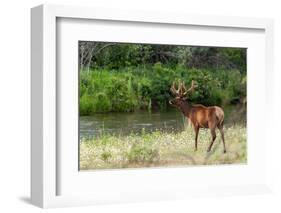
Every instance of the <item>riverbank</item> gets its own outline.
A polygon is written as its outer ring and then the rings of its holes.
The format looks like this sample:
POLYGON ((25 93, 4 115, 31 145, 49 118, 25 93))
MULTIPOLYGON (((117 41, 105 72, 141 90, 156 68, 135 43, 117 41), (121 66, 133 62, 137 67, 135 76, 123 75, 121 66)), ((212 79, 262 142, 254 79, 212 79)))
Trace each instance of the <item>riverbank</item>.
POLYGON ((198 140, 198 150, 194 152, 194 135, 193 131, 189 126, 184 132, 174 133, 165 133, 158 131, 151 133, 142 132, 141 134, 132 134, 127 136, 106 134, 100 137, 92 139, 83 139, 80 143, 80 170, 108 169, 129 168, 152 167, 162 167, 185 166, 204 165, 227 164, 243 164, 247 162, 246 129, 245 125, 235 125, 225 129, 225 137, 227 153, 223 155, 223 148, 221 138, 217 130, 217 138, 212 148, 211 152, 207 153, 207 149, 210 142, 210 134, 209 130, 200 130, 198 140))
POLYGON ((218 69, 203 69, 187 68, 182 66, 170 67, 157 62, 154 66, 134 67, 128 67, 118 70, 114 70, 102 68, 90 70, 80 70, 80 91, 79 108, 80 116, 93 115, 96 113, 121 112, 135 112, 139 110, 152 111, 150 110, 165 111, 169 108, 169 100, 175 97, 171 96, 170 89, 173 81, 180 79, 184 81, 188 89, 192 80, 196 81, 198 86, 194 92, 188 96, 188 100, 192 103, 199 103, 208 106, 214 105, 223 106, 233 104, 237 104, 244 100, 246 96, 246 74, 242 73, 238 70, 218 69))

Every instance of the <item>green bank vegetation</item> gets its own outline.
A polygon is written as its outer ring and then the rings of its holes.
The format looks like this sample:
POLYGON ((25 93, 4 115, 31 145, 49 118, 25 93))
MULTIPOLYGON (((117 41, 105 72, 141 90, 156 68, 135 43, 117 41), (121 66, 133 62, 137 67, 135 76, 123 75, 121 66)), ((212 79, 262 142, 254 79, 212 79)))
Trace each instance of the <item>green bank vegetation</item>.
POLYGON ((172 68, 163 66, 161 63, 157 63, 153 66, 149 67, 136 67, 134 68, 128 67, 121 70, 95 69, 89 71, 83 70, 80 73, 80 115, 90 115, 99 112, 131 112, 139 110, 165 110, 169 106, 168 102, 171 97, 170 90, 170 86, 175 79, 182 79, 186 82, 186 86, 190 85, 191 80, 195 80, 199 86, 190 98, 191 102, 209 105, 227 105, 241 102, 246 96, 246 75, 241 74, 238 70, 222 70, 190 69, 180 66, 172 68))
POLYGON ((194 93, 190 98, 191 102, 199 103, 207 105, 220 105, 234 104, 243 101, 246 97, 246 49, 240 48, 193 47, 186 46, 166 45, 113 43, 80 41, 79 44, 80 68, 80 115, 90 115, 95 113, 116 112, 133 112, 137 110, 165 110, 168 106, 168 102, 171 97, 169 89, 173 81, 177 79, 185 80, 186 86, 190 85, 191 80, 197 81, 198 87, 194 93))

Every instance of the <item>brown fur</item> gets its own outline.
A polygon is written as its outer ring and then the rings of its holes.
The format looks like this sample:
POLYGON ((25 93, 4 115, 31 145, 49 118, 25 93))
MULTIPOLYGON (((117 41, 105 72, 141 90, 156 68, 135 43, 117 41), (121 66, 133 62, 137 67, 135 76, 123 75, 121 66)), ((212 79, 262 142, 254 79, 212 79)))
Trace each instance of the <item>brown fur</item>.
POLYGON ((212 137, 212 140, 209 146, 208 151, 208 153, 211 149, 214 142, 216 138, 216 134, 215 129, 218 128, 221 134, 222 142, 223 140, 224 154, 226 151, 223 128, 224 118, 224 113, 223 109, 217 106, 213 106, 207 107, 203 105, 200 104, 192 105, 185 101, 186 98, 184 98, 182 93, 180 94, 176 93, 177 97, 174 99, 169 101, 171 105, 176 106, 188 119, 192 125, 195 133, 195 150, 197 150, 197 141, 198 135, 200 128, 206 128, 210 129, 212 137))

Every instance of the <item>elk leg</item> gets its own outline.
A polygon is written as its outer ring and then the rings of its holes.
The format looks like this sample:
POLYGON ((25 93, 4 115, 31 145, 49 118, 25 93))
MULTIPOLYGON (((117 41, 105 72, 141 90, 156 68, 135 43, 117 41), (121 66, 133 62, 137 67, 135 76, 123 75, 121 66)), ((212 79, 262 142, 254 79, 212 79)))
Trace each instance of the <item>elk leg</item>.
POLYGON ((211 129, 212 140, 207 151, 210 152, 211 149, 214 142, 216 138, 216 134, 215 129, 211 129))
POLYGON ((224 135, 223 126, 220 126, 219 129, 223 143, 224 153, 226 153, 226 149, 224 135))
POLYGON ((197 138, 198 140, 199 127, 197 126, 194 127, 195 135, 195 151, 197 151, 197 138))

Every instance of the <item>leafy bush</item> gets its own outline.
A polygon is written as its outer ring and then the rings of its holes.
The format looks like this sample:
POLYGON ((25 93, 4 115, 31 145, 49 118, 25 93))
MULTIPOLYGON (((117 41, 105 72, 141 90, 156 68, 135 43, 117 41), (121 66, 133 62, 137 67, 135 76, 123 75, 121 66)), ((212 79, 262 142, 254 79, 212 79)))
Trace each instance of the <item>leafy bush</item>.
POLYGON ((128 150, 127 156, 129 163, 151 163, 158 160, 159 156, 158 150, 156 149, 154 149, 150 146, 145 145, 141 144, 134 144, 129 151, 128 150))
POLYGON ((100 92, 96 94, 93 99, 93 112, 103 112, 110 111, 111 109, 111 104, 109 98, 105 93, 100 92))
POLYGON ((80 114, 83 115, 88 115, 93 113, 94 111, 94 101, 93 97, 89 95, 86 93, 85 93, 81 96, 80 97, 80 114))
POLYGON ((168 100, 173 98, 170 92, 170 87, 173 81, 179 79, 185 80, 186 88, 190 86, 192 80, 196 81, 198 85, 193 94, 189 94, 188 99, 191 103, 200 103, 208 106, 213 105, 224 105, 236 103, 246 98, 246 75, 241 74, 238 70, 218 70, 196 69, 189 69, 180 65, 173 68, 157 63, 152 66, 142 67, 128 67, 118 70, 101 69, 88 71, 80 70, 80 115, 89 115, 98 112, 132 112, 140 109, 145 110, 157 109, 158 110, 164 110, 169 107, 168 100))
POLYGON ((112 156, 111 152, 105 151, 101 154, 101 159, 104 161, 108 161, 112 156))

